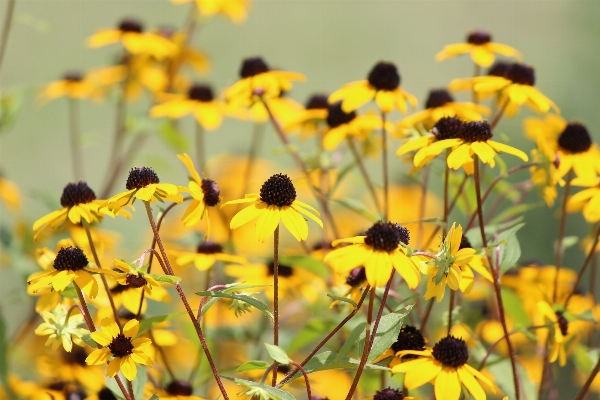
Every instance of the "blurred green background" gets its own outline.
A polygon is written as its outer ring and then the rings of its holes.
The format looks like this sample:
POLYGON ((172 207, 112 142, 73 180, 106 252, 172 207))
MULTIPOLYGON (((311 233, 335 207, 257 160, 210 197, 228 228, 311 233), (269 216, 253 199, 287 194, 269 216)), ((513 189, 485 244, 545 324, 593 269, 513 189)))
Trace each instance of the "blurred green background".
MULTIPOLYGON (((447 44, 463 42, 469 30, 483 29, 491 32, 495 41, 513 46, 523 53, 525 62, 536 68, 536 86, 559 106, 564 117, 584 121, 597 142, 600 138, 600 76, 598 66, 600 62, 600 1, 354 1, 254 0, 246 23, 236 25, 223 18, 215 18, 194 35, 193 43, 209 56, 212 68, 206 76, 197 80, 211 82, 219 92, 236 80, 242 58, 260 54, 272 67, 304 73, 308 81, 295 85, 289 96, 302 103, 314 92, 332 92, 347 82, 364 78, 376 61, 383 60, 395 62, 400 68, 403 88, 418 97, 422 105, 429 89, 445 86, 453 78, 470 76, 473 70, 470 58, 464 56, 437 64, 433 56, 447 44)), ((5 177, 17 183, 25 195, 23 212, 31 223, 51 210, 39 197, 45 193, 58 199, 65 184, 72 180, 68 141, 67 103, 63 98, 42 107, 37 96, 44 84, 61 78, 65 72, 112 64, 117 46, 94 49, 86 49, 83 42, 99 28, 115 26, 123 17, 135 17, 144 22, 146 29, 164 26, 181 27, 189 10, 189 4, 177 6, 166 0, 17 0, 6 56, 0 74, 0 87, 22 95, 22 107, 15 125, 0 137, 0 169, 5 177)), ((86 179, 92 188, 100 187, 106 166, 114 128, 114 104, 106 100, 102 105, 83 101, 81 113, 86 179)), ((537 259, 551 264, 558 223, 557 213, 544 208, 527 213, 527 226, 520 231, 524 259, 537 259)), ((164 183, 176 176, 179 184, 182 169, 175 157, 176 152, 154 137, 147 144, 133 164, 154 166, 164 183)), ((210 153, 247 152, 252 125, 227 119, 217 134, 207 134, 207 145, 210 153)), ((0 302, 13 332, 17 325, 20 306, 27 300, 21 275, 15 283, 13 272, 3 269, 0 302)), ((516 119, 502 121, 498 129, 510 138, 510 144, 529 151, 533 146, 523 138, 520 120, 534 113, 524 109, 516 119)), ((147 227, 141 215, 135 215, 133 224, 110 220, 108 227, 131 233, 147 227)), ((268 134, 263 154, 289 164, 289 156, 270 152, 279 145, 274 135, 268 134)), ((568 234, 584 236, 588 229, 580 216, 569 217, 568 234)), ((584 257, 576 245, 567 250, 564 264, 578 269, 584 257)), ((139 249, 139 235, 124 235, 124 247, 139 249)), ((392 157, 394 179, 398 181, 405 169, 392 157)), ((149 105, 143 101, 131 107, 131 113, 143 113, 149 105)), ((3 207, 0 216, 5 221, 12 219, 3 207)), ((520 172, 519 179, 525 179, 527 172, 520 172)), ((372 162, 373 171, 378 171, 378 164, 372 162)), ((400 120, 400 114, 394 114, 393 121, 400 120)), ((391 148, 396 149, 399 142, 394 140, 391 148)), ((517 162, 505 157, 510 166, 517 162)), ((535 192, 531 200, 539 200, 535 192)))

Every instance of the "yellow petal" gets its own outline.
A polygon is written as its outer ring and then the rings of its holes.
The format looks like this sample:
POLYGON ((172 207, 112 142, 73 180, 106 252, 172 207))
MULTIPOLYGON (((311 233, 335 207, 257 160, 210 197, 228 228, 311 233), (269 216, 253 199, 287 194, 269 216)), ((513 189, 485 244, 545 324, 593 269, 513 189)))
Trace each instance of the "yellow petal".
POLYGON ((471 142, 471 148, 475 154, 477 154, 483 163, 489 163, 494 157, 496 153, 492 147, 485 142, 471 142))
POLYGON ((117 337, 120 333, 119 329, 116 323, 112 319, 107 317, 108 318, 103 318, 101 321, 101 330, 107 335, 113 338, 117 337))
POLYGON ((412 139, 402 145, 396 152, 396 156, 400 156, 412 151, 422 148, 433 142, 435 139, 435 135, 428 135, 424 136, 412 139))
POLYGON ((103 346, 108 346, 111 342, 113 338, 108 333, 100 331, 95 331, 90 334, 90 337, 97 343, 103 346))
POLYGON ((471 146, 469 143, 465 143, 454 150, 452 152, 447 159, 447 163, 448 167, 456 170, 460 168, 463 164, 471 160, 471 146))
POLYGON ((393 264, 395 269, 402 277, 406 282, 409 288, 413 289, 417 287, 420 281, 420 275, 417 268, 411 260, 405 254, 398 250, 395 250, 391 255, 393 264))
MULTIPOLYGON (((383 90, 379 90, 375 96, 376 101, 380 109, 384 113, 389 113, 394 110, 395 98, 395 93, 389 91, 383 90)), ((404 105, 404 110, 400 110, 405 112, 406 108, 404 105)))
POLYGON ((323 224, 321 220, 315 216, 310 212, 297 205, 298 202, 294 202, 291 207, 302 214, 308 217, 315 222, 322 228, 323 228, 323 224))
POLYGON ((131 357, 132 356, 127 356, 121 359, 120 369, 125 377, 126 378, 130 381, 132 381, 135 379, 137 372, 136 366, 134 362, 131 357))
POLYGON ((372 287, 378 287, 386 285, 390 277, 392 270, 392 264, 388 252, 378 251, 373 251, 370 256, 369 255, 365 261, 365 269, 367 280, 372 287))
POLYGON ((256 236, 259 241, 264 242, 275 230, 279 226, 280 216, 280 212, 277 206, 268 206, 259 216, 257 221, 256 228, 256 236))
MULTIPOLYGON (((441 363, 435 361, 431 358, 426 358, 423 362, 413 365, 411 369, 406 372, 405 379, 405 387, 410 390, 421 386, 429 382, 437 376, 442 369, 441 363)), ((414 361, 412 361, 408 363, 414 363, 414 361)))
POLYGON ((307 239, 308 233, 308 226, 306 222, 302 216, 293 208, 284 206, 280 211, 281 220, 290 233, 299 241, 307 239))
POLYGON ((486 400, 486 395, 480 384, 477 381, 466 369, 461 366, 457 368, 457 372, 460 379, 462 383, 476 400, 486 400))
POLYGON ((124 336, 131 338, 135 338, 136 337, 139 330, 139 324, 138 320, 134 319, 128 321, 123 328, 123 332, 124 336))
POLYGON ((179 160, 183 162, 191 176, 194 181, 198 183, 202 181, 202 180, 199 175, 195 168, 192 160, 190 156, 186 153, 182 154, 178 154, 177 156, 179 160))
POLYGON ((455 369, 451 367, 446 367, 440 371, 435 381, 435 395, 436 399, 441 400, 458 400, 461 392, 461 387, 458 375, 455 369))
POLYGON ((121 358, 118 357, 114 357, 110 362, 107 369, 107 376, 112 377, 114 377, 119 371, 121 358))
MULTIPOLYGON (((251 205, 243 209, 236 214, 232 219, 230 223, 230 229, 236 229, 260 216, 263 213, 267 211, 267 204, 260 201, 259 203, 251 205)), ((256 201, 253 198, 252 201, 256 201)))
POLYGON ((112 354, 108 348, 101 348, 103 349, 98 349, 93 351, 93 352, 88 355, 85 361, 87 365, 100 365, 106 363, 109 359, 112 354))
POLYGON ((527 162, 528 160, 528 156, 522 151, 513 147, 497 142, 489 140, 487 142, 492 148, 498 152, 502 152, 510 154, 516 156, 520 158, 524 161, 527 162))
POLYGON ((493 53, 484 46, 480 46, 474 45, 471 52, 471 57, 474 62, 478 65, 483 67, 487 67, 491 66, 495 58, 493 53))

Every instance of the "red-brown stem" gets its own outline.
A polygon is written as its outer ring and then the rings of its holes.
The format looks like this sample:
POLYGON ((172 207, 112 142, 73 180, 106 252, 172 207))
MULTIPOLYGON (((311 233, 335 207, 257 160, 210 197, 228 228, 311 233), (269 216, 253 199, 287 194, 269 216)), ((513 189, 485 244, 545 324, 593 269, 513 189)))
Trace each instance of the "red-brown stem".
POLYGON ((558 284, 558 280, 560 269, 560 264, 562 261, 563 252, 564 252, 563 246, 563 242, 566 229, 567 207, 573 173, 573 170, 570 170, 567 176, 565 187, 563 204, 561 210, 561 216, 558 236, 556 244, 555 270, 555 274, 553 284, 553 293, 552 300, 555 304, 557 300, 558 284))
MULTIPOLYGON (((492 353, 495 348, 499 343, 505 339, 505 335, 502 335, 499 339, 494 342, 488 349, 485 356, 484 357, 481 361, 477 369, 477 370, 481 370, 484 367, 487 360, 492 353)), ((541 325, 539 326, 532 326, 524 328, 526 329, 531 330, 535 329, 546 328, 548 327, 545 325, 541 325)), ((520 332, 518 331, 509 331, 509 336, 520 332)))
POLYGON ((73 174, 74 180, 84 179, 84 172, 81 151, 80 125, 79 118, 79 99, 69 98, 68 101, 69 127, 69 133, 72 165, 73 169, 73 174))
POLYGON ((381 209, 374 184, 370 178, 368 172, 360 155, 352 137, 348 135, 347 140, 348 146, 350 149, 357 165, 369 190, 369 192, 372 198, 378 213, 381 215, 381 209))
POLYGON ((423 221, 426 209, 427 192, 430 173, 431 168, 430 164, 426 164, 423 170, 421 186, 421 201, 419 211, 418 238, 417 236, 417 248, 422 248, 423 230, 423 221))
MULTIPOLYGON (((100 274, 101 279, 104 288, 107 294, 111 307, 113 314, 114 320, 122 333, 122 328, 120 322, 117 310, 106 278, 104 274, 100 274)), ((82 218, 81 221, 87 236, 88 242, 97 267, 98 268, 102 269, 98 255, 92 238, 90 229, 89 224, 86 220, 82 218)))
MULTIPOLYGON (((357 307, 345 318, 312 350, 310 354, 306 356, 304 360, 299 365, 303 366, 325 345, 343 326, 359 312, 366 297, 366 296, 370 291, 370 287, 368 284, 366 288, 365 288, 361 297, 357 304, 357 307)), ((278 388, 279 387, 288 382, 299 370, 297 368, 292 371, 286 375, 286 377, 278 384, 278 388)))
POLYGON ((126 380, 127 382, 128 390, 131 397, 134 400, 134 394, 132 382, 128 380, 126 380))
POLYGON ((8 42, 9 33, 10 31, 14 7, 16 0, 8 0, 8 4, 7 4, 5 12, 5 16, 2 27, 2 34, 0 37, 0 68, 6 51, 6 47, 8 42))
POLYGON ((306 372, 301 365, 296 362, 292 361, 291 364, 293 364, 302 374, 304 378, 307 394, 307 399, 310 400, 312 399, 312 397, 310 385, 308 376, 306 372))
MULTIPOLYGON (((216 366, 212 358, 200 325, 195 317, 187 299, 179 283, 175 283, 175 287, 182 301, 191 320, 211 368, 214 377, 225 400, 229 400, 229 398, 218 373, 216 366)), ((163 268, 165 275, 173 275, 171 266, 155 223, 149 201, 144 201, 144 203, 149 221, 151 227, 157 243, 165 265, 163 268)))
POLYGON ((388 139, 387 132, 385 127, 386 121, 386 116, 385 112, 381 111, 382 126, 381 130, 382 138, 382 156, 383 178, 383 194, 384 198, 383 205, 383 215, 384 221, 388 221, 389 217, 389 180, 388 157, 388 139))
POLYGON ((576 400, 582 400, 585 396, 596 376, 600 371, 600 360, 599 360, 594 367, 590 374, 588 378, 577 395, 575 399, 576 400))
MULTIPOLYGON (((279 256, 279 224, 274 232, 274 244, 273 259, 274 269, 273 273, 274 285, 274 314, 273 337, 274 345, 277 346, 279 345, 279 282, 278 278, 279 256)), ((272 382, 272 387, 276 386, 277 376, 277 361, 275 361, 275 367, 273 371, 272 382)))
POLYGON ((455 300, 455 291, 451 289, 450 290, 449 308, 448 313, 448 322, 447 335, 450 336, 450 334, 452 326, 452 314, 454 306, 455 300))
POLYGON ((508 95, 504 103, 497 113, 493 120, 490 124, 490 130, 493 131, 493 130, 496 126, 500 120, 505 110, 509 103, 510 99, 508 95))
MULTIPOLYGON (((575 282, 573 286, 573 289, 566 299, 563 307, 565 311, 571 298, 575 293, 580 282, 587 267, 590 263, 594 257, 596 253, 596 248, 598 244, 600 237, 600 222, 598 226, 593 244, 578 274, 575 282)), ((592 294, 595 298, 595 291, 592 291, 592 294)))
POLYGON ((449 177, 450 169, 447 163, 447 159, 452 149, 446 149, 446 158, 444 178, 444 199, 443 218, 442 233, 442 237, 446 236, 448 222, 449 212, 449 203, 448 205, 449 199, 449 177))
POLYGON ((426 336, 427 324, 428 320, 435 302, 435 297, 431 299, 430 299, 424 316, 423 316, 421 325, 420 329, 424 336, 425 334, 426 336))
MULTIPOLYGON (((486 250, 487 259, 493 274, 494 287, 499 317, 507 345, 512 368, 515 390, 516 400, 520 400, 520 386, 514 349, 510 339, 506 323, 506 318, 501 293, 499 267, 499 256, 495 267, 489 255, 486 250)), ((483 214, 482 208, 483 208, 481 193, 480 180, 479 157, 474 154, 474 177, 476 193, 478 218, 483 247, 487 248, 488 244, 487 239, 485 234, 483 214)))

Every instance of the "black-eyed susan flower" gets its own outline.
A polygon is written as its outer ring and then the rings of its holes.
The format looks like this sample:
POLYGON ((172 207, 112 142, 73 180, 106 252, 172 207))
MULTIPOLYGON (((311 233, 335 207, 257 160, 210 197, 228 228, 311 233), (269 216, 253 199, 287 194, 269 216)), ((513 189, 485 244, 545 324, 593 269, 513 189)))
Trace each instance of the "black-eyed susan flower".
POLYGON ((210 63, 207 56, 202 52, 196 49, 189 44, 187 38, 188 37, 186 31, 175 31, 174 29, 167 27, 161 27, 156 33, 169 40, 177 46, 177 51, 166 62, 166 69, 171 79, 176 80, 176 75, 180 67, 187 65, 191 67, 197 74, 205 74, 210 68, 210 63))
POLYGON ((253 203, 240 211, 233 217, 230 223, 230 228, 235 229, 256 219, 256 238, 263 243, 275 230, 281 221, 288 230, 298 241, 306 240, 308 233, 308 226, 303 216, 310 218, 322 228, 324 223, 318 218, 319 212, 309 205, 296 199, 296 191, 290 178, 283 174, 277 174, 270 177, 261 187, 260 194, 246 194, 245 198, 226 202, 222 207, 226 205, 248 203, 253 203))
MULTIPOLYGON (((269 120, 270 117, 266 107, 268 107, 276 121, 282 126, 286 126, 297 117, 297 115, 301 113, 303 109, 302 105, 298 103, 286 95, 286 94, 283 90, 278 96, 271 98, 265 100, 266 105, 262 102, 256 102, 248 109, 249 118, 256 123, 263 123, 269 120)), ((233 109, 228 111, 235 117, 241 111, 233 109)), ((245 113, 241 113, 242 117, 245 113)))
POLYGON ((482 162, 494 167, 495 163, 494 157, 501 152, 507 153, 519 157, 524 161, 528 161, 528 156, 520 150, 504 144, 490 140, 493 135, 489 124, 485 121, 473 121, 464 124, 459 133, 459 138, 440 141, 420 150, 415 156, 414 162, 416 166, 420 166, 427 160, 436 155, 441 153, 445 148, 454 148, 447 158, 447 166, 456 170, 462 166, 473 161, 473 155, 476 154, 482 162))
POLYGON ((152 361, 148 354, 152 341, 148 338, 136 338, 139 330, 139 322, 134 319, 129 321, 123 328, 123 332, 121 333, 116 323, 109 318, 104 318, 101 322, 101 330, 92 333, 91 338, 103 347, 91 353, 86 359, 87 365, 100 365, 108 362, 107 376, 114 377, 120 370, 129 381, 135 380, 137 372, 136 364, 151 365, 152 361))
POLYGON ((40 288, 51 285, 55 291, 63 291, 74 281, 81 289, 85 293, 91 298, 95 298, 98 293, 98 284, 91 273, 110 273, 110 271, 97 268, 88 267, 89 263, 87 257, 79 247, 69 247, 59 249, 52 263, 53 269, 49 268, 48 270, 36 273, 29 276, 28 281, 33 292, 40 288))
MULTIPOLYGON (((323 138, 323 147, 329 151, 332 151, 345 139, 349 137, 356 137, 364 141, 368 135, 368 133, 381 128, 382 124, 382 120, 380 116, 372 114, 358 116, 355 111, 345 112, 340 101, 329 105, 326 120, 328 127, 325 132, 323 138)), ((385 129, 393 132, 394 126, 389 121, 386 121, 385 129)))
POLYGON ((407 351, 425 351, 426 340, 419 329, 410 325, 402 325, 402 326, 397 339, 389 348, 376 359, 372 362, 375 363, 393 357, 386 365, 390 368, 405 361, 417 358, 417 356, 410 354, 405 354, 400 352, 407 351))
POLYGON ((165 117, 177 119, 192 113, 199 125, 208 130, 213 130, 219 127, 222 123, 223 111, 223 104, 214 98, 213 92, 210 86, 202 84, 196 84, 190 87, 190 88, 185 96, 179 95, 162 95, 166 100, 150 108, 150 116, 154 118, 165 117))
POLYGON ((79 313, 71 313, 67 320, 67 309, 60 303, 55 309, 50 312, 45 311, 41 313, 44 322, 35 329, 35 334, 39 336, 48 336, 45 346, 52 346, 52 350, 55 351, 62 345, 66 352, 71 352, 74 343, 83 347, 84 344, 82 339, 84 335, 88 333, 88 330, 78 327, 84 323, 84 317, 79 313))
POLYGON ((142 290, 149 296, 152 294, 153 288, 160 287, 162 282, 166 282, 165 278, 175 283, 179 278, 170 276, 159 276, 151 274, 147 272, 147 266, 134 267, 122 260, 114 260, 113 264, 114 268, 122 272, 119 273, 111 273, 112 278, 117 281, 120 285, 124 285, 132 288, 139 289, 138 293, 140 296, 142 290))
POLYGON ((422 124, 426 130, 430 130, 441 119, 445 117, 455 117, 465 121, 474 121, 481 120, 484 115, 488 115, 492 112, 485 106, 469 102, 456 102, 446 89, 430 90, 425 106, 425 110, 420 111, 404 118, 398 124, 398 131, 403 132, 412 127, 422 124))
POLYGON ((443 338, 431 348, 420 351, 403 351, 402 354, 411 354, 419 356, 415 359, 395 365, 392 369, 393 373, 405 373, 404 384, 406 389, 411 390, 430 382, 434 385, 435 397, 439 400, 458 400, 464 387, 476 400, 486 400, 486 394, 481 385, 482 383, 495 394, 495 388, 491 381, 480 372, 467 364, 469 356, 467 345, 464 340, 450 336, 443 338))
POLYGON ((275 70, 271 70, 263 59, 259 57, 253 57, 244 59, 240 71, 241 79, 234 84, 225 91, 224 96, 228 103, 235 107, 249 107, 256 102, 260 100, 258 94, 265 100, 279 96, 282 91, 289 92, 292 88, 292 81, 301 81, 305 80, 305 76, 299 73, 275 70))
MULTIPOLYGON (((474 92, 474 83, 475 85, 474 77, 467 78, 460 78, 454 79, 449 83, 448 89, 453 92, 456 91, 467 91, 474 92)), ((486 75, 506 78, 506 74, 512 63, 504 61, 497 61, 489 68, 486 75)), ((484 100, 493 97, 497 97, 498 92, 494 88, 487 92, 480 88, 475 94, 478 100, 484 100)))
MULTIPOLYGON (((350 287, 343 295, 343 297, 348 297, 357 304, 359 301, 367 285, 367 281, 366 272, 364 267, 358 267, 351 270, 346 277, 345 280, 346 285, 350 287)), ((330 308, 333 308, 337 304, 339 304, 339 300, 336 300, 331 303, 330 308)))
MULTIPOLYGON (((581 211, 586 221, 590 223, 595 223, 600 221, 600 185, 598 180, 588 182, 581 182, 580 186, 588 186, 588 188, 572 195, 569 199, 567 205, 567 211, 572 212, 577 212, 581 211)), ((573 183, 577 185, 577 182, 573 183)))
POLYGON ((372 287, 384 286, 388 281, 393 268, 397 271, 407 283, 410 288, 415 288, 420 280, 420 274, 414 260, 407 256, 406 248, 410 239, 409 231, 405 228, 396 223, 379 221, 366 231, 365 236, 358 236, 336 240, 332 242, 333 247, 343 243, 351 243, 351 245, 336 249, 325 256, 324 261, 329 264, 339 273, 345 273, 361 265, 365 267, 367 280, 372 287))
POLYGON ((293 133, 299 131, 301 140, 305 140, 309 137, 315 136, 323 132, 321 129, 325 127, 329 109, 328 96, 324 94, 315 94, 310 97, 306 103, 303 110, 295 115, 284 125, 284 129, 286 132, 293 133))
POLYGON ((84 76, 78 72, 67 72, 61 80, 52 82, 46 85, 40 94, 40 98, 47 100, 53 100, 62 97, 67 97, 73 99, 77 99, 98 98, 99 92, 93 80, 88 76, 84 76))
MULTIPOLYGON (((110 288, 110 294, 117 309, 122 306, 134 316, 139 312, 142 314, 147 311, 148 304, 148 300, 165 303, 170 302, 171 298, 167 290, 161 286, 153 286, 151 291, 145 291, 145 285, 137 287, 133 285, 144 281, 138 280, 128 284, 126 280, 122 283, 118 283, 110 288), (144 296, 142 298, 142 292, 144 292, 144 296)), ((99 315, 105 316, 112 315, 112 310, 108 304, 101 304, 99 311, 99 315)))
POLYGON ((83 347, 75 346, 70 353, 62 350, 48 354, 44 354, 36 359, 37 372, 42 376, 49 379, 54 382, 67 382, 75 384, 78 388, 83 388, 86 393, 95 392, 101 390, 105 383, 103 367, 89 366, 84 362, 88 355, 87 346, 83 347))
POLYGON ((249 0, 170 0, 173 4, 179 4, 188 3, 192 1, 195 1, 198 11, 203 15, 209 17, 217 14, 221 14, 229 18, 236 23, 242 23, 246 18, 250 2, 249 0))
POLYGON ((164 202, 164 200, 169 200, 178 203, 182 202, 183 198, 179 191, 187 192, 187 188, 167 183, 160 183, 159 177, 151 168, 145 167, 135 168, 131 169, 127 178, 126 187, 127 191, 118 194, 105 201, 100 205, 100 209, 106 208, 111 211, 116 211, 127 205, 132 204, 137 199, 152 203, 156 201, 164 202))
POLYGON ((553 334, 553 338, 551 342, 551 351, 548 360, 550 362, 555 362, 558 358, 560 367, 566 365, 566 356, 565 345, 566 337, 568 334, 569 323, 561 311, 554 311, 548 303, 544 301, 537 302, 537 310, 541 315, 549 320, 553 323, 551 331, 553 334))
POLYGON ((401 88, 400 85, 401 78, 397 68, 393 63, 385 62, 378 62, 371 70, 366 80, 357 81, 346 84, 340 89, 330 95, 328 100, 332 103, 342 100, 342 110, 347 113, 354 111, 371 100, 375 100, 378 106, 383 113, 388 113, 395 109, 399 110, 405 114, 407 110, 407 101, 411 104, 413 108, 417 106, 417 99, 412 95, 401 88))
POLYGON ((139 21, 132 19, 125 19, 119 23, 117 28, 102 29, 87 39, 87 47, 96 48, 120 42, 126 50, 133 54, 139 54, 150 55, 160 60, 171 56, 177 52, 177 47, 169 40, 157 34, 148 32, 143 32, 143 26, 139 21))
POLYGON ((175 252, 176 257, 175 262, 177 266, 184 267, 193 264, 200 271, 205 271, 214 265, 217 260, 226 263, 231 263, 242 264, 246 261, 245 257, 225 253, 223 247, 218 243, 210 241, 203 241, 197 245, 196 252, 175 252))
POLYGON ((44 230, 49 227, 55 229, 60 227, 68 220, 74 224, 80 224, 83 218, 88 224, 95 222, 101 221, 104 215, 108 215, 112 217, 116 215, 121 215, 130 219, 131 215, 128 210, 124 209, 118 210, 102 210, 100 206, 103 202, 102 200, 96 200, 96 196, 92 189, 83 181, 79 181, 75 183, 70 183, 65 186, 61 195, 60 202, 63 208, 54 211, 39 219, 33 225, 34 239, 44 230))
POLYGON ((465 54, 470 54, 474 63, 483 67, 489 67, 495 61, 495 54, 521 59, 521 54, 515 49, 507 45, 493 42, 490 33, 480 30, 469 33, 466 43, 461 43, 446 45, 443 50, 436 55, 436 61, 440 61, 460 55, 465 54))

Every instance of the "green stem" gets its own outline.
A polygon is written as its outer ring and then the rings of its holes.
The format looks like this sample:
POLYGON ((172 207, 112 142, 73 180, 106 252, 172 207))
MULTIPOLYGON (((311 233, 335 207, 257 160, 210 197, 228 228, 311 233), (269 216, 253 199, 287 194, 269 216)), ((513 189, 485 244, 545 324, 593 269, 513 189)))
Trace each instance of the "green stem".
POLYGON ((452 322, 452 316, 455 300, 455 291, 451 289, 450 290, 449 308, 448 313, 448 322, 447 335, 449 336, 451 332, 453 320, 452 322))
MULTIPOLYGON (((274 284, 274 309, 273 316, 274 314, 273 337, 274 345, 277 346, 279 345, 279 285, 278 272, 279 264, 279 224, 274 232, 274 247, 273 258, 274 270, 273 274, 274 284)), ((272 382, 272 387, 276 386, 277 374, 277 361, 275 361, 275 367, 273 371, 272 382)))

